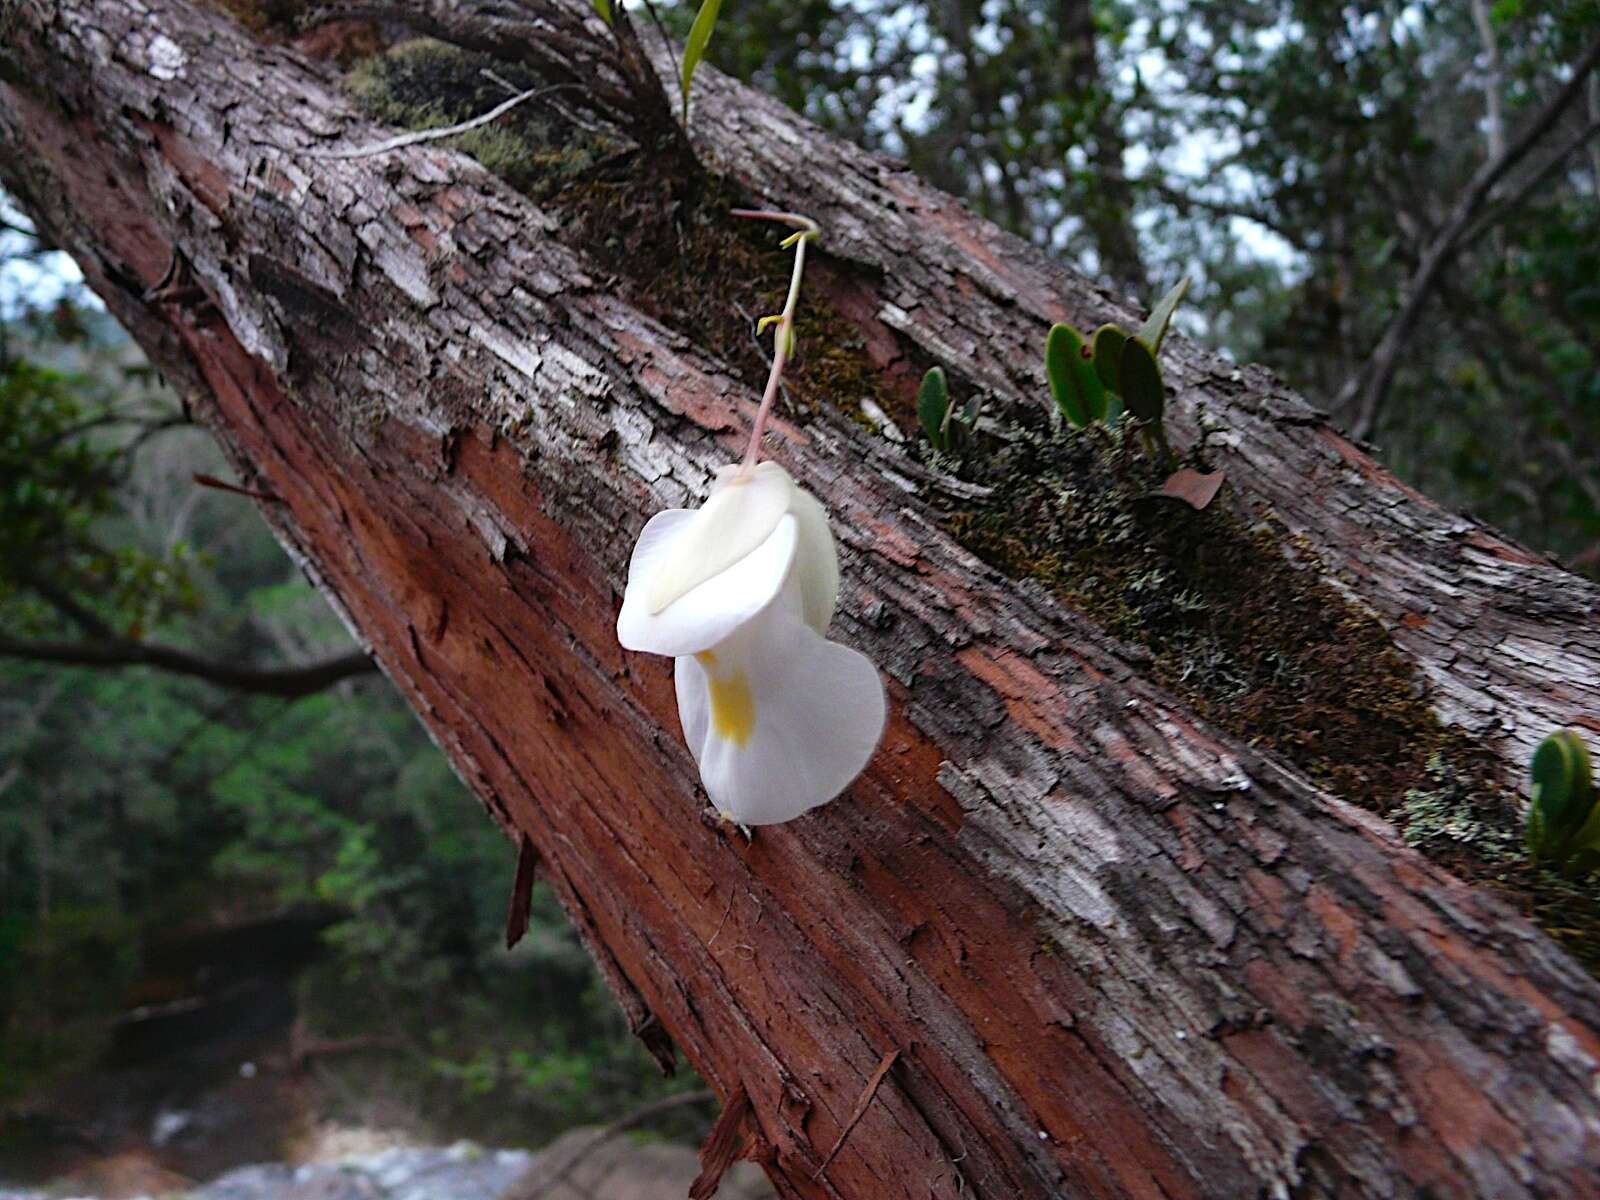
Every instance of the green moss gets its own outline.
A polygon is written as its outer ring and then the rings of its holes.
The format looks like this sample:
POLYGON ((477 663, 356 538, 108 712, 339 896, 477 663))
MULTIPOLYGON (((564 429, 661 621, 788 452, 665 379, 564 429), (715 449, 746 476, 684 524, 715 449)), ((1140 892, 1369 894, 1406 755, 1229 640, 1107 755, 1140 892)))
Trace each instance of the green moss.
MULTIPOLYGON (((1311 547, 1287 535, 1269 517, 1220 500, 1202 512, 1152 494, 1162 480, 1126 430, 1050 428, 1041 414, 962 457, 925 453, 932 464, 994 489, 979 507, 946 513, 947 528, 965 545, 1012 577, 1037 579, 1123 641, 1148 652, 1155 675, 1183 700, 1238 738, 1287 758, 1321 786, 1394 822, 1407 842, 1464 878, 1493 887, 1564 944, 1592 972, 1600 974, 1600 908, 1594 890, 1528 861, 1523 848, 1519 802, 1495 753, 1460 729, 1439 723, 1421 678, 1374 616, 1353 604, 1318 572, 1311 547)), ((1188 465, 1205 466, 1203 446, 1189 453, 1188 465)))
POLYGON ((1320 576, 1284 555, 1282 533, 1265 517, 1252 520, 1224 502, 1198 513, 1180 502, 1152 495, 1163 479, 1124 430, 1019 429, 1004 447, 967 462, 966 477, 996 489, 981 508, 950 514, 949 527, 962 542, 1011 575, 1039 579, 1118 638, 1149 650, 1157 677, 1191 705, 1242 739, 1281 754, 1325 787, 1376 811, 1388 811, 1409 788, 1423 786, 1427 761, 1446 739, 1409 664, 1397 653, 1380 621, 1353 606, 1320 576))
MULTIPOLYGON (((384 54, 361 61, 349 75, 346 85, 365 113, 377 121, 409 130, 437 129, 464 121, 488 111, 518 92, 540 87, 540 77, 520 64, 504 62, 428 38, 399 43, 384 54)), ((623 146, 619 140, 581 129, 534 102, 526 102, 487 125, 442 140, 440 144, 467 153, 512 186, 541 199, 580 178, 623 146)))
POLYGON ((1388 814, 1399 827, 1406 842, 1460 876, 1492 886, 1564 946, 1590 973, 1600 977, 1600 907, 1593 879, 1568 878, 1526 855, 1521 819, 1510 795, 1474 768, 1467 746, 1456 744, 1433 756, 1427 766, 1427 786, 1408 790, 1397 809, 1388 814))
MULTIPOLYGON (((733 367, 750 387, 763 388, 769 366, 770 336, 758 343, 752 333, 755 318, 781 309, 788 284, 791 259, 773 226, 733 219, 727 212, 749 200, 711 173, 663 174, 663 167, 618 137, 578 128, 534 99, 491 124, 442 142, 471 155, 512 186, 535 199, 558 219, 558 237, 582 249, 642 309, 733 367)), ((430 129, 461 122, 508 98, 507 85, 519 91, 541 85, 531 70, 427 39, 405 42, 359 65, 348 78, 349 90, 373 119, 408 129, 430 129)), ((881 383, 856 327, 829 303, 821 283, 827 271, 813 261, 795 325, 800 353, 786 376, 787 417, 800 419, 822 402, 860 420, 860 399, 879 396, 881 383)))

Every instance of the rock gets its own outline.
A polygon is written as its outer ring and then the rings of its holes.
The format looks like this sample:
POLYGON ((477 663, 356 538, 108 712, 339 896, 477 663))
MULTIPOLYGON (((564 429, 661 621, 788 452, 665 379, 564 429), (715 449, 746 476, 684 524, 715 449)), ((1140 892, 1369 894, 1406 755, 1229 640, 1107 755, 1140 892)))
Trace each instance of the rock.
MULTIPOLYGON (((83 1179, 69 1191, 0 1190, 0 1200, 123 1200, 157 1196, 174 1200, 525 1200, 592 1142, 599 1128, 572 1129, 536 1154, 518 1150, 488 1150, 466 1141, 447 1147, 395 1146, 300 1164, 259 1164, 237 1168, 203 1185, 185 1190, 168 1174, 137 1177, 125 1170, 112 1179, 83 1179)), ((582 1156, 568 1176, 542 1195, 541 1200, 682 1200, 699 1169, 697 1153, 687 1146, 667 1143, 641 1143, 619 1135, 582 1156)), ((775 1193, 758 1167, 739 1162, 725 1176, 716 1200, 775 1200, 775 1193)), ((125 1155, 105 1162, 118 1162, 135 1156, 125 1155)))
POLYGON ((278 1164, 240 1168, 184 1195, 186 1200, 495 1200, 512 1181, 527 1170, 534 1157, 526 1151, 492 1151, 464 1142, 445 1148, 398 1147, 295 1167, 278 1164))
MULTIPOLYGON (((677 1143, 637 1143, 624 1136, 611 1139, 584 1155, 560 1183, 541 1193, 539 1189, 561 1172, 594 1139, 599 1127, 570 1129, 538 1153, 529 1169, 506 1189, 498 1200, 573 1200, 682 1200, 699 1171, 697 1151, 677 1143)), ((736 1163, 724 1176, 716 1200, 775 1200, 776 1194, 760 1168, 744 1162, 736 1163)))

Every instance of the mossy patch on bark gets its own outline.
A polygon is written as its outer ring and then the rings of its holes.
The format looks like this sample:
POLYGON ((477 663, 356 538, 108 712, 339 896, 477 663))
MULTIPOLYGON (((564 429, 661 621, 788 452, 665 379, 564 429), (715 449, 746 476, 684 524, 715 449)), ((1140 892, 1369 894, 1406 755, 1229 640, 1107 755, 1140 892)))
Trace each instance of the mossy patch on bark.
MULTIPOLYGON (((557 236, 582 250, 636 306, 734 368, 743 382, 758 390, 766 384, 772 341, 753 334, 757 318, 782 309, 792 260, 778 245, 787 229, 732 218, 729 211, 750 201, 713 172, 684 173, 645 154, 615 131, 584 127, 536 98, 484 127, 444 139, 544 207, 558 220, 557 236)), ((539 77, 525 67, 427 39, 403 42, 359 65, 347 79, 352 94, 373 119, 413 130, 443 128, 487 111, 516 92, 540 86, 539 77)), ((813 286, 804 291, 795 326, 798 353, 786 374, 782 412, 800 419, 824 402, 858 417, 862 398, 877 398, 882 385, 857 329, 813 286)))
MULTIPOLYGON (((1297 545, 1268 512, 1251 512, 1225 494, 1203 511, 1155 494, 1168 472, 1152 464, 1129 428, 1080 430, 1045 420, 1046 396, 1037 419, 1025 414, 959 457, 928 453, 937 465, 991 490, 979 503, 945 512, 946 526, 960 542, 1011 577, 1037 580, 1127 644, 1165 686, 1206 717, 1242 740, 1283 757, 1328 791, 1390 819, 1421 852, 1469 879, 1494 887, 1559 940, 1592 972, 1600 975, 1600 907, 1589 890, 1526 860, 1519 806, 1496 754, 1465 731, 1438 721, 1424 681, 1375 615, 1352 602, 1326 577, 1308 548, 1297 545)), ((1190 449, 1185 465, 1206 467, 1203 445, 1190 449)))

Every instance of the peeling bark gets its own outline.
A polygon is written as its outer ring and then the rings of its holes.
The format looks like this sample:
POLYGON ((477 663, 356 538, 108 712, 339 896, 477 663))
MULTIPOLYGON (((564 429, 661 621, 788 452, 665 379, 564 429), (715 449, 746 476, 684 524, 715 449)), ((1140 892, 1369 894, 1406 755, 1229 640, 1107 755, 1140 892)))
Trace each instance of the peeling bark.
MULTIPOLYGON (((735 374, 631 307, 551 232, 550 219, 462 156, 426 144, 362 160, 311 157, 381 139, 339 95, 328 72, 179 0, 19 0, 0 17, 0 176, 215 429, 246 482, 280 500, 262 512, 408 699, 497 820, 528 842, 636 1028, 668 1062, 674 1042, 740 1115, 736 1128, 786 1197, 1561 1196, 1600 1193, 1600 987, 1508 907, 1418 858, 1384 825, 1206 725, 1148 680, 1105 634, 1034 587, 1001 578, 943 535, 900 453, 836 412, 777 428, 773 456, 831 505, 845 586, 834 636, 868 652, 889 676, 893 713, 883 749, 847 798, 748 842, 699 821, 696 771, 678 737, 670 662, 620 652, 613 625, 629 547, 650 512, 695 500, 745 436, 754 398, 735 374)), ((1600 601, 1595 588, 1403 486, 1263 371, 1236 368, 1173 336, 1167 356, 1175 436, 1192 438, 1200 403, 1220 422, 1228 480, 1296 533, 1349 595, 1381 614, 1424 674, 1442 716, 1486 735, 1515 763, 1554 724, 1600 725, 1600 601)), ((701 69, 694 136, 758 201, 807 212, 823 224, 826 285, 894 382, 920 355, 1017 406, 1044 395, 1038 351, 1050 320, 1133 322, 1129 309, 884 161, 831 141, 776 105, 701 69)))

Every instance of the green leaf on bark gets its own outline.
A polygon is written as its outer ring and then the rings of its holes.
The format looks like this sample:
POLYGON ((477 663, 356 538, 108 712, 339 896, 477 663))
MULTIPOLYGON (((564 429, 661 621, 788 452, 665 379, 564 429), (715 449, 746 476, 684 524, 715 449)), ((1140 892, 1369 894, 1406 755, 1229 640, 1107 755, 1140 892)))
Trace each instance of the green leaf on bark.
POLYGON ((684 117, 687 123, 690 89, 693 75, 703 58, 719 15, 722 0, 703 0, 694 20, 685 44, 681 66, 681 86, 684 117))
POLYGON ((1120 368, 1123 351, 1128 338, 1127 332, 1112 324, 1104 324, 1094 332, 1092 340, 1092 359, 1095 371, 1107 391, 1120 394, 1120 368))
POLYGON ((919 387, 917 405, 918 417, 929 442, 938 450, 948 449, 948 432, 945 424, 950 408, 947 382, 943 368, 936 366, 926 372, 919 387))
POLYGON ((1104 386, 1091 360, 1085 356, 1085 344, 1076 330, 1064 324, 1056 324, 1051 328, 1046 345, 1046 369, 1052 395, 1063 414, 1073 425, 1082 428, 1106 416, 1106 395, 1104 386))
POLYGON ((1121 359, 1120 370, 1121 394, 1127 409, 1140 419, 1153 424, 1161 422, 1164 414, 1165 386, 1153 350, 1139 336, 1127 340, 1121 359))
POLYGON ((1151 349, 1152 353, 1157 353, 1165 336, 1170 320, 1177 305, 1182 299, 1191 283, 1186 275, 1170 290, 1162 297, 1137 335, 1151 349))

